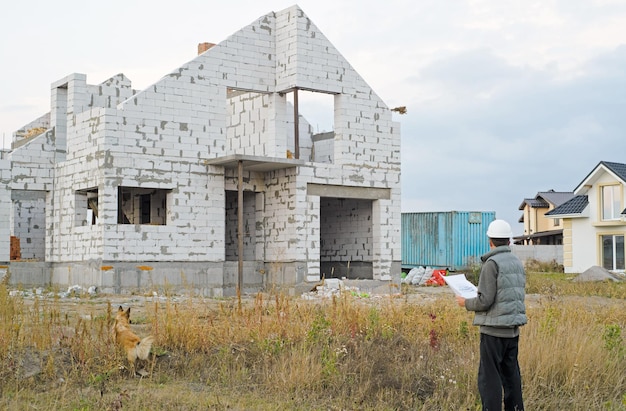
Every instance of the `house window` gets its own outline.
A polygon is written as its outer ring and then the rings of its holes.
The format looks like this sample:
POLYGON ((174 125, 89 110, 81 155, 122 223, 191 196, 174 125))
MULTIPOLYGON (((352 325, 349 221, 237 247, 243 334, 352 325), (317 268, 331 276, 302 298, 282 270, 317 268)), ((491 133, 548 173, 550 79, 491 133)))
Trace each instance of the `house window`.
POLYGON ((555 218, 554 221, 554 226, 556 227, 560 226, 560 220, 559 218, 555 218))
POLYGON ((608 270, 624 271, 625 267, 625 258, 624 235, 601 235, 602 247, 602 267, 608 270))
POLYGON ((621 204, 620 187, 619 185, 609 185, 601 187, 602 211, 602 220, 617 220, 620 218, 620 214, 622 210, 621 204))
POLYGON ((136 224, 165 225, 167 218, 167 198, 172 190, 131 187, 118 187, 118 224, 136 224))
POLYGON ((76 224, 76 226, 94 225, 97 224, 98 218, 98 188, 89 188, 91 189, 77 190, 75 193, 76 224))

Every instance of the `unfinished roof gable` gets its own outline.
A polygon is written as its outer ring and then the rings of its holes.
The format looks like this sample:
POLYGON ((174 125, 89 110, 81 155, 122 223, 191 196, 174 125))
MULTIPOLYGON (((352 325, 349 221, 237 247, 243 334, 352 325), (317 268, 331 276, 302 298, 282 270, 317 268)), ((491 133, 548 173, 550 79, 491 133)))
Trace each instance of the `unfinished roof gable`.
MULTIPOLYGON (((187 84, 196 84, 200 87, 219 85, 235 89, 264 92, 280 92, 298 88, 336 94, 353 92, 364 87, 368 87, 368 99, 375 100, 379 106, 386 107, 354 69, 302 10, 295 5, 279 12, 272 12, 262 16, 247 26, 239 30, 162 78, 159 82, 145 90, 148 94, 152 91, 158 92, 161 86, 172 86, 188 88, 187 84)), ((141 103, 133 101, 127 103, 126 107, 141 103)), ((140 92, 133 100, 142 97, 140 92)))
MULTIPOLYGON (((159 150, 163 135, 177 136, 179 144, 189 148, 183 154, 199 158, 213 158, 236 154, 283 158, 288 150, 293 152, 292 131, 288 130, 287 93, 298 89, 331 94, 334 138, 332 150, 334 164, 362 164, 365 151, 386 158, 377 165, 390 168, 399 163, 399 125, 393 122, 390 110, 297 5, 278 12, 268 13, 211 47, 118 106, 120 116, 127 130, 122 138, 145 152, 159 150), (236 96, 240 91, 248 96, 236 96), (264 111, 262 116, 251 114, 264 111)), ((298 146, 311 152, 312 141, 300 138, 298 146)))
POLYGON ((302 10, 298 6, 294 6, 277 13, 276 53, 277 65, 276 78, 278 91, 287 90, 295 87, 336 93, 340 93, 342 89, 341 83, 347 71, 354 71, 343 57, 302 10))

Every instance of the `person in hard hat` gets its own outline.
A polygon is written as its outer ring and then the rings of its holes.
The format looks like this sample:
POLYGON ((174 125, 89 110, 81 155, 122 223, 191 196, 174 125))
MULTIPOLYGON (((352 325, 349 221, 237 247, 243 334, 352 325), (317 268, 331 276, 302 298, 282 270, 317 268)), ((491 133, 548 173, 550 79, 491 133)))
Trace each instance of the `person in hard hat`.
POLYGON ((523 264, 511 251, 509 245, 512 234, 511 226, 505 220, 493 220, 488 227, 487 234, 490 245, 490 251, 481 257, 482 264, 475 298, 466 299, 460 296, 455 296, 459 305, 475 313, 473 324, 480 327, 480 360, 478 374, 478 387, 482 402, 482 409, 490 411, 502 410, 502 400, 506 411, 520 411, 524 410, 522 393, 521 376, 518 360, 519 327, 527 323, 525 307, 525 290, 526 274, 523 264))

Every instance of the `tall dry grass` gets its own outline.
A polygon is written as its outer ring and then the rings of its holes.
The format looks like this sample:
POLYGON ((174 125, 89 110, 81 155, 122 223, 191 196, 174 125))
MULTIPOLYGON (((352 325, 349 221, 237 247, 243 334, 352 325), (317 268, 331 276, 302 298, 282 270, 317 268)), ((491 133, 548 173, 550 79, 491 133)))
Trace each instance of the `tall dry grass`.
MULTIPOLYGON (((9 297, 5 288, 0 288, 0 409, 133 409, 358 410, 480 410, 476 381, 478 357, 478 331, 471 323, 473 315, 457 307, 450 293, 433 300, 405 296, 362 299, 348 293, 330 300, 313 302, 281 295, 260 294, 240 306, 237 301, 192 299, 159 301, 135 300, 131 317, 137 334, 155 336, 154 357, 144 365, 149 372, 148 378, 133 378, 120 368, 125 362, 110 340, 111 304, 98 304, 86 297, 69 306, 65 301, 9 297)), ((623 298, 599 301, 561 292, 569 283, 566 278, 529 275, 529 288, 549 290, 546 294, 533 295, 528 304, 529 323, 523 328, 520 344, 520 360, 527 410, 623 410, 626 406, 626 348, 623 332, 626 322, 623 298)), ((595 293, 626 294, 626 285, 590 284, 595 293)))

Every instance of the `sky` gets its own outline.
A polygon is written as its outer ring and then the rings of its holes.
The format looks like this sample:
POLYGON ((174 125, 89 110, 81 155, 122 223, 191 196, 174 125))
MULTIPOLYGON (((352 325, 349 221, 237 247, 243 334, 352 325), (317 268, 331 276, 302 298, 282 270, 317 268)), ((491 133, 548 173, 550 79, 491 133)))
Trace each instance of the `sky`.
POLYGON ((218 43, 263 15, 297 4, 389 107, 407 106, 407 115, 393 114, 402 127, 402 212, 492 211, 512 224, 514 235, 522 234, 520 204, 543 190, 572 191, 600 161, 626 162, 626 0, 385 0, 314 0, 286 1, 230 0, 226 2, 179 0, 124 1, 25 0, 6 3, 0 16, 0 147, 9 148, 13 132, 50 110, 50 84, 72 73, 87 74, 87 84, 97 84, 121 72, 133 81, 133 89, 144 89, 174 69, 196 57, 198 42, 218 43))

